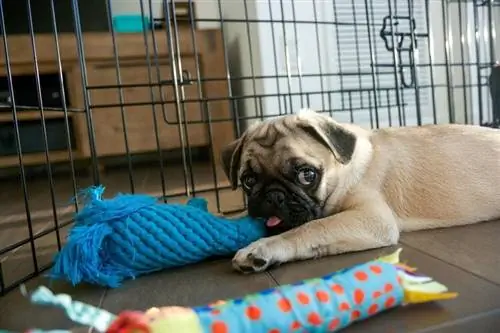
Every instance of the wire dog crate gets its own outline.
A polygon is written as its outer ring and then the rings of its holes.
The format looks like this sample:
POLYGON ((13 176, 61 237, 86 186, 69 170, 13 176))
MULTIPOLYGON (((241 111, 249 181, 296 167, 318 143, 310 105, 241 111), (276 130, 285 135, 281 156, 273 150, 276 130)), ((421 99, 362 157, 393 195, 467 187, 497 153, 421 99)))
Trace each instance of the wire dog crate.
POLYGON ((50 267, 53 256, 62 246, 74 213, 80 208, 77 199, 79 190, 94 184, 105 184, 109 196, 119 192, 148 193, 168 201, 182 201, 193 195, 207 197, 212 210, 227 213, 243 210, 245 203, 242 193, 231 191, 218 162, 220 149, 243 132, 252 122, 291 113, 303 107, 316 109, 344 122, 352 122, 369 128, 447 123, 464 123, 498 127, 500 123, 500 67, 495 67, 500 48, 495 35, 500 28, 500 0, 296 0, 198 0, 179 2, 148 0, 67 1, 43 0, 0 0, 1 65, 0 90, 0 197, 0 295, 4 294, 50 267))

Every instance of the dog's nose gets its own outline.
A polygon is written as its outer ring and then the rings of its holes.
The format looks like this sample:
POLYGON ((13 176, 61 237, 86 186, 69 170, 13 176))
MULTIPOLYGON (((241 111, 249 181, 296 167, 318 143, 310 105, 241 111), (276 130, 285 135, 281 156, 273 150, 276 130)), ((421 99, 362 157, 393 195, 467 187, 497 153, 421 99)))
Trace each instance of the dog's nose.
POLYGON ((285 201, 285 195, 283 192, 275 190, 276 191, 271 191, 267 193, 266 198, 266 200, 269 205, 273 205, 278 208, 283 206, 283 205, 285 201))

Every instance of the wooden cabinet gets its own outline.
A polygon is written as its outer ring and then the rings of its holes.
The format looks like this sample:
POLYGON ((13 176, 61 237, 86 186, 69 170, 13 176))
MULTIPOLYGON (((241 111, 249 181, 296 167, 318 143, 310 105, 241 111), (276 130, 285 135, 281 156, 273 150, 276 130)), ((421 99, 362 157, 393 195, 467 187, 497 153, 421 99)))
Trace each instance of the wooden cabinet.
MULTIPOLYGON (((219 30, 195 31, 198 54, 194 54, 192 35, 188 27, 179 29, 180 55, 174 59, 179 60, 183 70, 193 78, 189 84, 184 84, 177 103, 173 84, 171 56, 168 51, 166 31, 148 32, 149 48, 145 48, 144 34, 117 34, 115 40, 117 51, 116 55, 111 34, 105 33, 84 33, 83 46, 85 57, 86 75, 82 76, 77 41, 73 34, 59 34, 60 57, 70 104, 71 129, 75 137, 74 158, 89 158, 91 154, 88 128, 92 128, 98 156, 113 156, 125 154, 128 150, 131 154, 181 148, 188 144, 193 147, 212 147, 213 157, 218 164, 221 148, 234 139, 235 135, 227 98, 228 93, 221 34, 219 30), (118 59, 120 80, 118 80, 116 59, 118 59), (200 77, 208 80, 197 80, 198 68, 200 77), (88 118, 92 119, 92 126, 88 126, 88 118), (218 120, 209 124, 208 119, 218 120)), ((28 74, 35 73, 30 36, 9 36, 9 55, 13 71, 28 74)), ((59 72, 59 68, 54 35, 38 34, 35 39, 38 64, 45 71, 59 72)), ((45 164, 45 153, 23 154, 24 160, 34 164, 45 164)), ((15 165, 19 162, 16 156, 0 157, 0 167, 15 165)), ((29 119, 40 119, 40 112, 19 111, 19 122, 29 114, 29 119)), ((57 162, 70 159, 66 150, 49 154, 57 157, 57 162)), ((5 50, 0 47, 0 64, 6 76, 5 50)), ((51 117, 66 117, 62 110, 49 113, 51 117)), ((0 121, 12 121, 8 111, 0 116, 0 121)), ((217 170, 219 179, 224 179, 221 170, 217 170)))
MULTIPOLYGON (((203 103, 196 102, 180 103, 176 106, 173 86, 169 85, 160 85, 160 81, 172 81, 172 69, 169 63, 163 61, 157 66, 151 65, 146 60, 138 59, 120 63, 120 84, 128 87, 121 89, 117 88, 97 89, 91 91, 90 98, 92 105, 97 152, 102 155, 114 155, 126 153, 126 142, 130 153, 146 152, 160 149, 164 150, 182 147, 180 132, 185 121, 188 135, 185 141, 192 147, 209 146, 209 139, 207 126, 203 121, 203 103)), ((118 85, 118 79, 114 63, 99 63, 88 68, 89 82, 90 86, 109 86, 118 85)), ((204 98, 198 94, 200 90, 195 82, 184 87, 184 99, 194 100, 204 98)), ((196 73, 194 57, 183 57, 182 62, 183 68, 191 73, 196 73)))

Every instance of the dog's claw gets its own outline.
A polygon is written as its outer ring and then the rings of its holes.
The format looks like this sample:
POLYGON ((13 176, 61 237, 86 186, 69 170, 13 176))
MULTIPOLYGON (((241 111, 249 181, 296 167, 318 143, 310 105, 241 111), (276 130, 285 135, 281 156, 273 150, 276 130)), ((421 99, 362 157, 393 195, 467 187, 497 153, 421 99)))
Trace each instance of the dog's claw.
POLYGON ((261 267, 268 266, 268 262, 264 259, 258 258, 253 258, 253 264, 254 264, 253 266, 257 267, 261 267))
POLYGON ((238 251, 232 260, 232 264, 235 269, 244 273, 259 272, 266 270, 269 267, 275 262, 271 247, 269 245, 269 239, 262 239, 251 244, 245 248, 238 251))

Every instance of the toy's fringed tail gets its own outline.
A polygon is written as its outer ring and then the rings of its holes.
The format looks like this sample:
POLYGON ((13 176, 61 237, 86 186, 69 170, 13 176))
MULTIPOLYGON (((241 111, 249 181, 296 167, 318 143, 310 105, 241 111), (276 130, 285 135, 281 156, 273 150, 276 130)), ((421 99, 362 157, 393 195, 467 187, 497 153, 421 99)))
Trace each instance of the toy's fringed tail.
POLYGON ((67 243, 55 257, 54 264, 48 276, 53 279, 67 279, 74 285, 84 281, 96 284, 117 287, 125 277, 134 278, 137 272, 130 268, 116 263, 110 263, 109 252, 106 248, 107 241, 114 233, 112 225, 117 221, 144 207, 152 206, 156 203, 156 199, 148 196, 136 195, 130 201, 130 196, 120 195, 116 197, 113 208, 109 209, 110 203, 102 198, 105 189, 104 186, 93 186, 80 192, 78 197, 84 206, 75 217, 75 224, 69 233, 67 243))
POLYGON ((92 186, 86 189, 84 189, 79 192, 79 196, 85 205, 92 202, 95 201, 100 201, 102 200, 102 196, 105 190, 105 187, 101 185, 97 186, 92 186))
POLYGON ((415 274, 416 269, 400 262, 400 254, 402 250, 401 248, 389 255, 378 258, 377 260, 392 264, 398 269, 398 279, 404 291, 404 304, 429 302, 439 300, 452 299, 457 297, 459 293, 449 292, 447 287, 429 277, 415 274))

